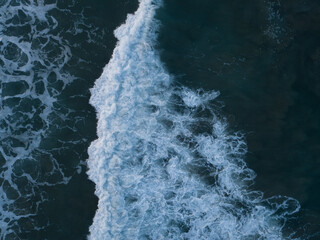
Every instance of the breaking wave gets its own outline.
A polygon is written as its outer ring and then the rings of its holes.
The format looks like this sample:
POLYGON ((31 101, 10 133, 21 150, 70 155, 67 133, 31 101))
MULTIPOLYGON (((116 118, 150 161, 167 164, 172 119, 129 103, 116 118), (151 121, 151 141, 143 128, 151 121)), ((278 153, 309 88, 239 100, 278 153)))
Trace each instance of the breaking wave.
POLYGON ((96 194, 99 198, 98 209, 91 226, 89 239, 254 239, 290 239, 290 233, 283 232, 287 218, 299 210, 299 204, 295 199, 279 196, 264 198, 262 192, 250 190, 256 174, 243 161, 246 151, 246 143, 241 133, 229 132, 226 120, 217 113, 216 99, 220 93, 215 91, 192 90, 186 87, 176 86, 164 67, 155 48, 159 24, 155 18, 155 11, 163 3, 159 0, 141 0, 139 8, 134 15, 128 15, 127 21, 114 32, 119 41, 109 62, 91 90, 92 96, 90 102, 96 108, 98 121, 98 139, 93 142, 89 148, 88 173, 89 177, 96 185, 96 194))

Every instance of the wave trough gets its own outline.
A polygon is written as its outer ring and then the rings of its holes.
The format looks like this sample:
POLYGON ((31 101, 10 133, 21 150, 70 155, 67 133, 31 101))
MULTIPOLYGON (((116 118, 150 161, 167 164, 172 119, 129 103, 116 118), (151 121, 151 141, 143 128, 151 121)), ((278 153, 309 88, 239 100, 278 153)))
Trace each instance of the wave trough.
POLYGON ((114 32, 119 41, 109 62, 91 90, 92 96, 89 102, 96 108, 98 121, 98 139, 93 142, 89 148, 88 173, 89 177, 96 185, 96 194, 99 198, 98 209, 90 229, 89 239, 290 239, 290 234, 284 233, 283 228, 288 217, 299 210, 299 203, 294 199, 280 196, 264 199, 262 193, 250 189, 256 174, 247 167, 243 159, 246 152, 246 143, 241 133, 230 133, 225 120, 216 113, 215 100, 220 93, 215 91, 192 90, 185 87, 175 86, 170 76, 161 62, 155 47, 159 24, 155 17, 156 10, 163 3, 159 0, 141 0, 139 8, 134 15, 128 15, 127 21, 114 32))

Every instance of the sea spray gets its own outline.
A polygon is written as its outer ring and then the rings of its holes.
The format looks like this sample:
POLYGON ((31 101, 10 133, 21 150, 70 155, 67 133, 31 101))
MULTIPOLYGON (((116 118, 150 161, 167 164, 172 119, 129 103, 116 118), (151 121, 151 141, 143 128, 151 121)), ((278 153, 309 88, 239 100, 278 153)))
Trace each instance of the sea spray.
POLYGON ((208 92, 175 86, 171 76, 166 71, 155 48, 159 22, 154 18, 156 10, 163 3, 158 0, 141 0, 139 8, 134 15, 128 15, 127 21, 114 32, 118 42, 111 59, 91 90, 92 96, 89 102, 96 108, 98 121, 98 139, 93 142, 89 148, 88 173, 89 177, 96 185, 96 194, 99 198, 98 208, 90 229, 89 239, 241 239, 287 239, 282 230, 288 216, 298 211, 300 207, 296 200, 280 196, 264 199, 262 192, 250 190, 255 174, 246 164, 243 159, 246 152, 246 143, 241 133, 231 133, 225 120, 215 112, 215 99, 220 95, 217 91, 208 92))

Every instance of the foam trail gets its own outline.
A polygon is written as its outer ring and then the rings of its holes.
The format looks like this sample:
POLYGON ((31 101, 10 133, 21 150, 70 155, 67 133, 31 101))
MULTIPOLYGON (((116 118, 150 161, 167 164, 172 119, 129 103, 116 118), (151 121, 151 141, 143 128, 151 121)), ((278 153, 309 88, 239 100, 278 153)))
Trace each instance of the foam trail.
POLYGON ((216 115, 214 109, 214 102, 219 93, 215 92, 194 91, 183 87, 175 87, 170 76, 163 66, 155 49, 158 26, 158 22, 154 19, 156 9, 161 6, 161 0, 141 0, 139 8, 134 15, 128 15, 127 21, 114 32, 119 41, 111 59, 91 91, 92 95, 90 102, 97 109, 98 127, 98 139, 93 142, 89 149, 88 172, 89 178, 96 183, 96 194, 99 198, 98 209, 90 229, 89 239, 176 239, 286 239, 291 238, 283 232, 283 227, 288 216, 298 211, 300 206, 296 200, 278 196, 264 200, 261 192, 253 191, 249 188, 256 174, 247 167, 243 159, 246 149, 246 144, 241 134, 228 132, 226 122, 216 115))

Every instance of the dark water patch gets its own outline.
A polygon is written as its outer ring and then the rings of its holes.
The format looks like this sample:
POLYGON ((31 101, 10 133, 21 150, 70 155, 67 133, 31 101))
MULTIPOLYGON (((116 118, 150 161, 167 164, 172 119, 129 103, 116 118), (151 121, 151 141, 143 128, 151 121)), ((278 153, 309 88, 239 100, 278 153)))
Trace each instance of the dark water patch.
POLYGON ((19 81, 21 82, 15 82, 3 83, 2 86, 2 97, 8 96, 12 96, 21 94, 25 92, 28 88, 28 86, 27 82, 23 81, 19 81))

